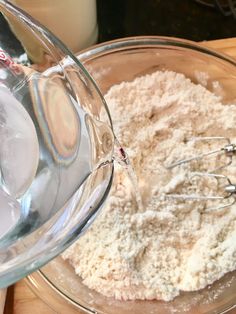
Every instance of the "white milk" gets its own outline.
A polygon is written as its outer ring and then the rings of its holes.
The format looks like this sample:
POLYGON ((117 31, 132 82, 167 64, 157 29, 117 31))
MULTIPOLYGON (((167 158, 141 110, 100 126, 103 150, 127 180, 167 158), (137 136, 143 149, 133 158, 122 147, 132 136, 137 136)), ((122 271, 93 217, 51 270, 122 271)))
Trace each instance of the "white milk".
POLYGON ((96 9, 96 0, 24 0, 9 0, 14 4, 29 14, 50 30, 67 45, 67 47, 75 53, 95 43, 97 39, 98 31, 96 9))

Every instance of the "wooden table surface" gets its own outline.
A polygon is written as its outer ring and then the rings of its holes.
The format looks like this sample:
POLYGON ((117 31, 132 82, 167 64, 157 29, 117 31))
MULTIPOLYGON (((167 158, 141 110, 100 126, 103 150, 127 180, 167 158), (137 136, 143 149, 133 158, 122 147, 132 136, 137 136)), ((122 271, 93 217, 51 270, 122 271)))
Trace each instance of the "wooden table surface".
MULTIPOLYGON (((28 288, 23 280, 22 280, 16 284, 8 289, 6 304, 4 314, 55 314, 56 312, 51 309, 42 301, 28 288)), ((201 44, 207 47, 212 48, 229 55, 232 57, 236 58, 236 38, 231 38, 229 39, 224 39, 207 42, 204 42, 201 44)), ((228 312, 231 314, 236 314, 236 310, 232 310, 234 311, 228 312)), ((68 312, 64 314, 69 314, 68 312)))

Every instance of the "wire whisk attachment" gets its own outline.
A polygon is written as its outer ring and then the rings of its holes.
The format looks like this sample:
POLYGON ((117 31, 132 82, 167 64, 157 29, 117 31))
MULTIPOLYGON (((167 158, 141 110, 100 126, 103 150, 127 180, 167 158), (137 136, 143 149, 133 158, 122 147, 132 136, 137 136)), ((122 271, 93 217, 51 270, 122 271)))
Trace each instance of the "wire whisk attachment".
POLYGON ((236 144, 232 143, 230 139, 225 137, 195 137, 189 140, 190 141, 213 141, 217 140, 221 141, 225 141, 227 144, 218 148, 208 151, 192 157, 180 160, 174 162, 169 165, 165 166, 167 169, 171 169, 178 166, 191 162, 191 161, 200 160, 208 156, 218 154, 222 154, 223 152, 227 158, 228 162, 227 162, 221 166, 216 169, 212 170, 214 171, 225 168, 226 167, 231 165, 232 163, 233 157, 236 156, 236 144))
POLYGON ((205 195, 187 194, 166 194, 165 197, 171 199, 180 199, 186 201, 184 200, 209 201, 225 200, 229 199, 228 203, 217 206, 211 207, 206 209, 206 211, 220 210, 231 206, 236 202, 236 184, 233 184, 229 178, 227 176, 219 174, 205 173, 197 172, 192 174, 191 178, 196 177, 194 176, 204 177, 215 178, 219 183, 219 179, 220 180, 225 182, 225 184, 222 188, 222 195, 211 195, 203 196, 205 195))

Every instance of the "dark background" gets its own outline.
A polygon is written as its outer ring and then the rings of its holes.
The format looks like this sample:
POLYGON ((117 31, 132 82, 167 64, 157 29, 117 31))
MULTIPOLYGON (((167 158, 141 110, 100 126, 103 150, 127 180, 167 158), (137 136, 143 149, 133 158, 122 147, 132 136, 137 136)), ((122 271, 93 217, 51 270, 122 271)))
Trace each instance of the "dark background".
MULTIPOLYGON (((197 41, 232 37, 236 37, 236 19, 232 16, 225 17, 217 8, 209 8, 196 2, 195 0, 97 0, 98 20, 100 34, 99 39, 100 42, 125 36, 148 35, 158 35, 179 37, 197 41)), ((227 1, 221 1, 222 5, 229 3, 227 1)), ((207 0, 206 2, 214 4, 214 1, 207 0)))

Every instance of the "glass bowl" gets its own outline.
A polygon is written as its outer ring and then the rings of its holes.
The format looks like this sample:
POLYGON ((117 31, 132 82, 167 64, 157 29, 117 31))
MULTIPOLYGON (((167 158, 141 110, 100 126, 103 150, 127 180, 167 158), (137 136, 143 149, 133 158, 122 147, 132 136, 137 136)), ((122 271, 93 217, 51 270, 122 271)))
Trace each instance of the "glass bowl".
MULTIPOLYGON (((151 37, 135 37, 105 43, 94 47, 78 55, 79 60, 83 63, 95 80, 102 93, 106 93, 112 85, 125 81, 130 81, 139 76, 159 70, 170 70, 182 73, 194 82, 203 84, 210 90, 214 91, 215 82, 219 82, 221 88, 222 100, 225 105, 235 102, 236 98, 236 62, 225 55, 206 49, 195 43, 178 39, 151 37), (207 82, 203 78, 207 76, 207 82)), ((229 273, 220 280, 202 290, 195 292, 182 293, 171 302, 151 301, 119 301, 105 297, 83 285, 82 280, 75 273, 72 267, 59 256, 42 269, 28 277, 27 281, 34 291, 59 313, 77 313, 81 310, 86 313, 121 314, 153 314, 186 313, 190 314, 223 313, 235 307, 236 299, 236 272, 229 273)))
POLYGON ((114 139, 109 114, 102 96, 85 68, 57 38, 25 13, 7 2, 0 0, 1 23, 5 20, 4 31, 0 30, 0 134, 1 140, 0 165, 0 288, 7 286, 37 269, 64 250, 82 232, 86 229, 103 203, 110 189, 113 175, 113 163, 108 163, 103 167, 99 167, 99 163, 112 158, 113 150, 112 143, 114 139), (101 136, 107 139, 102 145, 98 144, 101 136))

